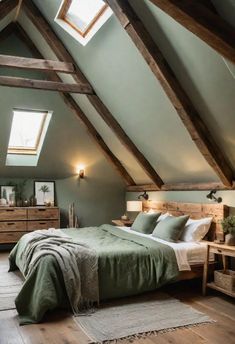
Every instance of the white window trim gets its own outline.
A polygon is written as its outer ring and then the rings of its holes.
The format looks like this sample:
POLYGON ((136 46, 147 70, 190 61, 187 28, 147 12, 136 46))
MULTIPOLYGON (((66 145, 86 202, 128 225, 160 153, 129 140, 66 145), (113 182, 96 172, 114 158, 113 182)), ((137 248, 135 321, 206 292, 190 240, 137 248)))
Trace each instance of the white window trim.
POLYGON ((98 31, 111 16, 113 13, 110 7, 108 7, 95 23, 93 26, 86 35, 85 37, 84 37, 70 25, 65 21, 59 17, 64 1, 62 1, 61 5, 58 11, 54 20, 61 27, 75 39, 84 46, 86 46, 86 45, 98 31))

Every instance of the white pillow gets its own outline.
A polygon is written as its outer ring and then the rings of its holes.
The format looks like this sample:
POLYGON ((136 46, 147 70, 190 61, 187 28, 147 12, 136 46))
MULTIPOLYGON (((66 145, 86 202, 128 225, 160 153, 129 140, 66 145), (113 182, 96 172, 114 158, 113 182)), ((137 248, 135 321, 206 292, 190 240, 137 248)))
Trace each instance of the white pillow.
POLYGON ((190 242, 195 242, 202 240, 209 230, 213 218, 209 217, 208 218, 204 218, 196 220, 190 219, 188 220, 186 224, 183 232, 180 238, 181 241, 190 242))
POLYGON ((158 217, 157 222, 157 223, 161 221, 166 219, 168 217, 172 217, 172 215, 171 214, 167 212, 167 213, 162 214, 158 217))

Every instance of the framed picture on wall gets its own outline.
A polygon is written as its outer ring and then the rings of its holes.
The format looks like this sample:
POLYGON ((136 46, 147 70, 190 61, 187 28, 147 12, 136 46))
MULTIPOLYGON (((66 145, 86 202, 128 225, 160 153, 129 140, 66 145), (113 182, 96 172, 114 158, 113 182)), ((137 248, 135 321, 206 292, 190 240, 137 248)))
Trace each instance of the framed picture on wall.
POLYGON ((34 181, 34 195, 36 199, 36 205, 41 206, 54 206, 55 204, 55 182, 53 181, 34 181))
POLYGON ((6 204, 4 205, 14 205, 15 203, 15 187, 13 186, 1 186, 0 189, 0 193, 1 197, 0 198, 6 201, 4 201, 1 202, 6 204))

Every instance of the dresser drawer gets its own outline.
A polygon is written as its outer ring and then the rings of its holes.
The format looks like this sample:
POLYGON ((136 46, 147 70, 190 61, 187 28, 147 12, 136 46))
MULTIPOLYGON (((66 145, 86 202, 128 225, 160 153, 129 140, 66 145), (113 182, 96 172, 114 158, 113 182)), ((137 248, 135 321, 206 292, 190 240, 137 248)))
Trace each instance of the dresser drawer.
POLYGON ((58 219, 59 217, 59 209, 55 208, 29 208, 28 211, 28 219, 31 220, 36 220, 45 219, 43 220, 50 219, 58 219))
POLYGON ((26 220, 27 218, 27 210, 23 208, 10 208, 2 209, 1 207, 0 212, 0 221, 7 221, 22 220, 26 220))
POLYGON ((3 232, 10 232, 21 231, 25 231, 27 230, 27 226, 26 221, 8 221, 4 222, 0 222, 0 233, 3 232))
POLYGON ((55 220, 49 220, 45 221, 41 220, 43 221, 28 221, 27 226, 28 224, 28 226, 27 230, 30 231, 38 230, 40 229, 57 228, 58 230, 59 226, 59 221, 55 220))
POLYGON ((24 234, 27 234, 27 232, 0 232, 0 244, 12 243, 16 243, 24 234))

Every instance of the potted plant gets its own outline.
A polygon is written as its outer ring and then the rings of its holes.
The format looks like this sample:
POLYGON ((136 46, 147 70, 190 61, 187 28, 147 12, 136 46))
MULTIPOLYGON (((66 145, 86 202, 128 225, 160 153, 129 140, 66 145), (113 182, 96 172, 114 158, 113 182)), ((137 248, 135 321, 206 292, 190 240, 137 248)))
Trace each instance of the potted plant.
POLYGON ((222 221, 222 226, 225 236, 225 243, 228 245, 234 246, 235 244, 235 217, 234 215, 230 215, 232 216, 229 216, 222 221))

